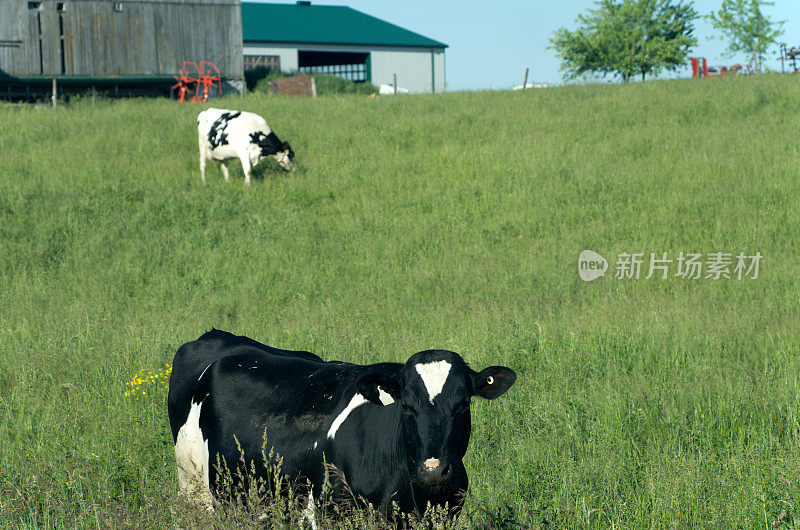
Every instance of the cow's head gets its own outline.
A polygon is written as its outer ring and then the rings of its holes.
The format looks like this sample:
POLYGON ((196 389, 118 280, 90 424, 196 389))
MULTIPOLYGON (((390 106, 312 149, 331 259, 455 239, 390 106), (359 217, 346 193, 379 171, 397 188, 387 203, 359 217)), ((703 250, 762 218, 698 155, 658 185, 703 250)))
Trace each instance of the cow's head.
POLYGON ((504 366, 491 366, 479 372, 470 369, 458 353, 442 350, 428 350, 413 355, 404 365, 398 378, 377 372, 365 375, 357 383, 358 391, 373 403, 396 406, 400 409, 401 429, 412 485, 435 503, 444 503, 467 486, 467 475, 462 461, 467 449, 471 428, 470 405, 472 396, 493 399, 505 393, 516 381, 516 373, 504 366))
POLYGON ((251 144, 257 145, 260 150, 259 157, 265 157, 269 156, 275 159, 282 168, 287 171, 294 171, 294 165, 293 161, 295 154, 287 141, 281 142, 277 136, 272 132, 265 134, 261 130, 250 133, 251 144))
POLYGON ((282 168, 287 171, 294 171, 295 167, 293 161, 295 155, 288 142, 284 141, 281 146, 281 149, 275 154, 273 156, 282 168))

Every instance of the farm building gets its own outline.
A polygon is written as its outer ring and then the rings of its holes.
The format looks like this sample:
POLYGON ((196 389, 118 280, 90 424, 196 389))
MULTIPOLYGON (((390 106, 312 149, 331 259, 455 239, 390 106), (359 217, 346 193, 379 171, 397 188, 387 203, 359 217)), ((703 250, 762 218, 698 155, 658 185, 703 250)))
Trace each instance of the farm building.
POLYGON ((398 86, 416 93, 444 92, 445 88, 445 49, 447 45, 345 6, 332 6, 312 5, 310 1, 301 0, 293 4, 242 2, 244 69, 264 67, 290 72, 334 74, 356 82, 368 81, 377 85, 392 84, 396 74, 398 86))
POLYGON ((240 0, 0 0, 0 97, 11 96, 12 91, 39 94, 50 89, 51 79, 56 78, 61 88, 81 90, 92 87, 126 93, 167 93, 184 61, 211 61, 216 65, 228 86, 243 87, 242 39, 240 0))

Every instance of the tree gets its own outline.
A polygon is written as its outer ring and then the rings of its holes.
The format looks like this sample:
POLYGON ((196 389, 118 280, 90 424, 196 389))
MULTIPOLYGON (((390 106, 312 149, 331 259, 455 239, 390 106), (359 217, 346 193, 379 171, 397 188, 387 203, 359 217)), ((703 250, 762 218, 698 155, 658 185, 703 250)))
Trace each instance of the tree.
POLYGON ((761 13, 761 6, 774 4, 761 0, 723 0, 721 8, 716 12, 711 12, 706 18, 714 28, 722 32, 729 40, 728 53, 732 56, 740 52, 747 53, 750 57, 750 68, 756 72, 761 72, 763 59, 768 47, 776 43, 778 38, 784 31, 779 28, 785 21, 771 21, 761 13))
POLYGON ((579 28, 573 32, 560 27, 551 39, 552 47, 563 62, 561 67, 567 79, 589 74, 619 76, 625 83, 638 74, 644 80, 646 75, 654 75, 664 70, 673 71, 685 63, 691 47, 697 44, 693 23, 698 16, 691 1, 686 3, 669 0, 599 0, 597 8, 577 17, 579 28))

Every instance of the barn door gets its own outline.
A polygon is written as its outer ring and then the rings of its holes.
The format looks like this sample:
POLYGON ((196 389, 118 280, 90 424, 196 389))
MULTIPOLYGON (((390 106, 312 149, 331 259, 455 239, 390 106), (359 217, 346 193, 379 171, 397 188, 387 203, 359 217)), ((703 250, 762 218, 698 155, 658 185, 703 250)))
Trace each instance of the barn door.
POLYGON ((27 2, 29 15, 29 33, 32 37, 32 49, 28 54, 29 66, 29 71, 43 75, 62 75, 66 73, 67 59, 64 48, 67 44, 64 40, 65 21, 64 16, 66 2, 50 2, 38 0, 27 2))
POLYGON ((66 3, 62 1, 63 2, 57 2, 58 23, 59 33, 59 63, 61 75, 67 75, 67 45, 68 47, 67 37, 65 32, 65 28, 66 20, 65 22, 66 3))
POLYGON ((29 23, 29 34, 33 36, 32 43, 34 47, 33 53, 29 54, 29 71, 36 72, 41 75, 44 73, 43 47, 42 36, 42 15, 43 1, 28 1, 29 23))

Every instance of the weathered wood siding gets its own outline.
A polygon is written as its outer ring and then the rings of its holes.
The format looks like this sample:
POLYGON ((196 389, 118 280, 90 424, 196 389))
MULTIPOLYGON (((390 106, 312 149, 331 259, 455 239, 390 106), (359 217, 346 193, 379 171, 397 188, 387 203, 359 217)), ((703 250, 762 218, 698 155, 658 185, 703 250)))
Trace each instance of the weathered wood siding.
POLYGON ((0 0, 0 75, 23 76, 35 75, 100 76, 140 76, 176 74, 184 60, 214 62, 224 77, 243 78, 241 9, 239 0, 123 0, 119 2, 108 0, 42 0, 40 9, 30 9, 28 0, 0 0), (121 3, 122 11, 114 9, 121 3))
POLYGON ((27 71, 27 55, 32 47, 27 46, 27 32, 26 3, 0 0, 0 76, 6 71, 27 71))

